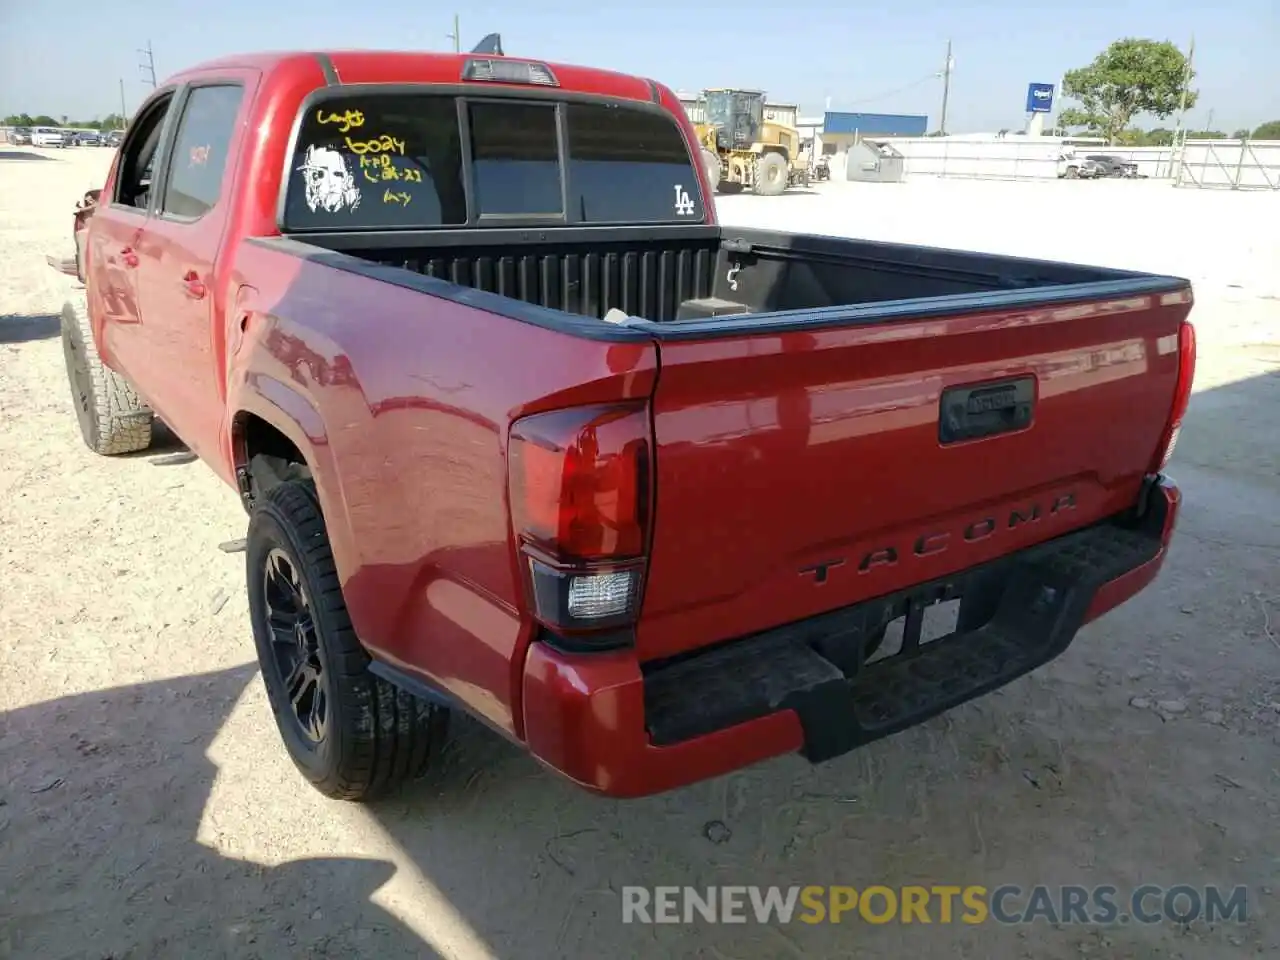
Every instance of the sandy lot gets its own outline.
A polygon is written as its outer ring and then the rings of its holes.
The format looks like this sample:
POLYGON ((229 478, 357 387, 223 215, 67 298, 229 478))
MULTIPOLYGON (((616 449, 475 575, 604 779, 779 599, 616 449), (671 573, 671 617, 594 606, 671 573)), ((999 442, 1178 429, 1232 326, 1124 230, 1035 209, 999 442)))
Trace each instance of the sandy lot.
POLYGON ((324 801, 296 776, 270 723, 243 602, 242 556, 219 552, 218 543, 244 535, 245 520, 233 494, 176 449, 114 460, 95 458, 80 443, 63 370, 55 318, 66 289, 42 256, 66 251, 71 204, 102 176, 108 152, 87 148, 22 160, 32 152, 0 148, 0 744, 0 958, 323 957, 886 958, 1213 958, 1277 955, 1280 950, 1280 344, 1280 196, 1197 193, 1151 183, 826 185, 807 194, 722 203, 724 220, 1142 267, 1194 278, 1201 346, 1196 395, 1172 470, 1188 497, 1182 524, 1163 576, 1139 598, 1087 629, 1065 657, 1000 692, 909 732, 815 769, 794 756, 658 798, 621 804, 588 796, 472 725, 458 722, 441 779, 369 808, 324 801), (623 885, 695 884, 1082 885, 1248 885, 1245 924, 995 925, 911 924, 623 926, 620 905, 623 885))

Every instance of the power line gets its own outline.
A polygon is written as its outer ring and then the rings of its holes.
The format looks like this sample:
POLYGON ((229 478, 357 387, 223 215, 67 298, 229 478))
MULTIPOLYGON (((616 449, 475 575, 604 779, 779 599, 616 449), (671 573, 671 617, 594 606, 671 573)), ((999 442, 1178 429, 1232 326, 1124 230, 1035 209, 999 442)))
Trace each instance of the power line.
POLYGON ((941 75, 936 70, 926 76, 901 87, 879 93, 872 96, 843 102, 848 105, 854 105, 863 104, 885 99, 917 88, 936 79, 941 75))

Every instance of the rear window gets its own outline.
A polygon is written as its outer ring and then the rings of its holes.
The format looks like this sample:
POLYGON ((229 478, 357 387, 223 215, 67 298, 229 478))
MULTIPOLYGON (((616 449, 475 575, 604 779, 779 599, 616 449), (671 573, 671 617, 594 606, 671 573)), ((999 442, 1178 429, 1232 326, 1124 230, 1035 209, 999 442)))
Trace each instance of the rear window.
POLYGON ((673 122, 665 115, 612 105, 568 104, 566 110, 569 164, 568 178, 570 206, 578 213, 578 220, 593 222, 636 222, 702 219, 701 197, 683 138, 673 122))
POLYGON ((704 211, 697 180, 680 128, 666 113, 626 105, 473 98, 460 102, 452 96, 398 93, 365 95, 345 94, 310 107, 302 120, 288 175, 282 224, 284 230, 429 229, 534 217, 570 223, 670 223, 703 221, 704 211))

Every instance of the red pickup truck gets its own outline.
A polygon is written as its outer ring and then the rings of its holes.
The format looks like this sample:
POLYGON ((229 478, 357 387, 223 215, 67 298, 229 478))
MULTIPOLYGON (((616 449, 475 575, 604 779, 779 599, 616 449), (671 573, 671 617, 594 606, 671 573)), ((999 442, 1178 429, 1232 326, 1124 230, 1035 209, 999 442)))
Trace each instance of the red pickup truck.
POLYGON ((1163 474, 1190 394, 1195 354, 1189 282, 1179 278, 958 251, 719 226, 693 130, 670 89, 645 78, 495 55, 339 52, 236 57, 196 67, 167 81, 140 107, 104 184, 76 215, 77 262, 86 297, 64 309, 63 345, 84 440, 102 455, 145 449, 157 416, 239 493, 247 512, 247 593, 260 663, 281 736, 298 768, 325 794, 360 800, 425 771, 451 710, 466 710, 581 785, 617 797, 663 791, 793 750, 819 762, 908 727, 1011 681, 1063 652, 1081 626, 1140 591, 1158 572, 1173 530, 1180 494, 1163 474))

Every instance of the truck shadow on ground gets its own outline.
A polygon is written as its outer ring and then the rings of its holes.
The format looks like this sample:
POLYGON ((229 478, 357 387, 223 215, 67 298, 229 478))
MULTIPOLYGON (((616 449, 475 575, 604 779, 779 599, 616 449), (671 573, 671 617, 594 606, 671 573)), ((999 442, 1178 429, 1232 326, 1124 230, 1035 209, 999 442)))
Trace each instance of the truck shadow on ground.
POLYGON ((350 943, 363 955, 382 957, 436 957, 418 936, 368 898, 397 871, 393 863, 371 859, 315 856, 274 866, 223 856, 196 839, 217 770, 206 751, 250 682, 257 682, 254 664, 214 672, 113 688, 54 700, 0 714, 0 885, 6 892, 0 934, 0 956, 122 958, 351 956, 350 943), (45 824, 60 824, 52 835, 45 824))
POLYGON ((20 315, 9 314, 0 316, 0 344, 14 344, 54 338, 60 335, 60 319, 58 315, 52 314, 20 315))

